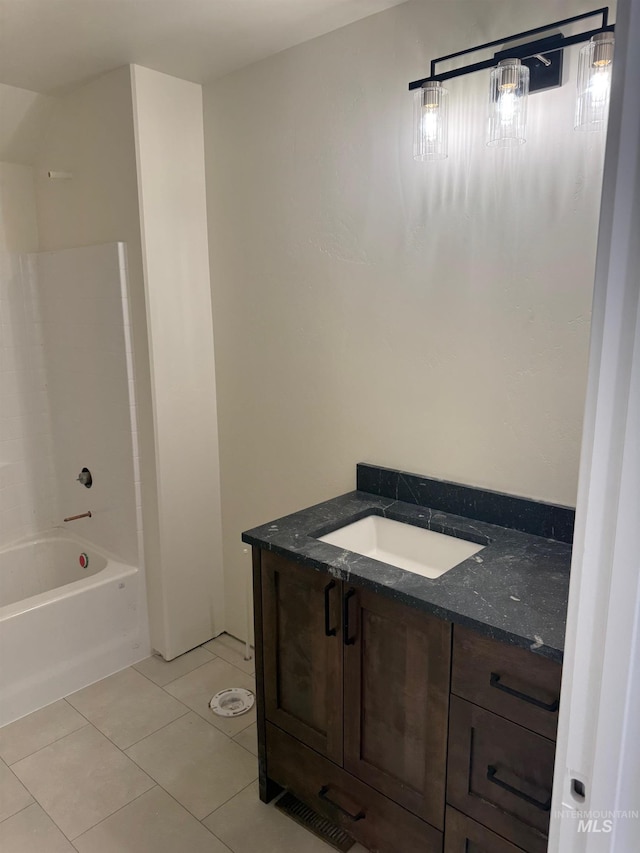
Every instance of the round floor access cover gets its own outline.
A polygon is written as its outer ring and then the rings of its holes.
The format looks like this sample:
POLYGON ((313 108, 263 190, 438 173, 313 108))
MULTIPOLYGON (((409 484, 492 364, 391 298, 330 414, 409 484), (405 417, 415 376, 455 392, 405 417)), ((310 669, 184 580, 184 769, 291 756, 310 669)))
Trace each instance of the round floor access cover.
POLYGON ((241 715, 247 712, 253 707, 255 699, 252 692, 243 688, 227 688, 214 695, 209 704, 215 714, 225 717, 233 717, 241 715))

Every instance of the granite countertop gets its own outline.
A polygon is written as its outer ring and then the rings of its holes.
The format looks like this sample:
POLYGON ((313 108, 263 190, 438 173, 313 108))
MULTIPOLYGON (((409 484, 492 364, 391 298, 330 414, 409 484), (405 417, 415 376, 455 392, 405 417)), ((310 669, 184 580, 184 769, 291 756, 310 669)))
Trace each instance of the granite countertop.
POLYGON ((454 623, 463 624, 486 635, 561 662, 563 657, 571 552, 570 542, 533 534, 506 524, 547 532, 550 518, 566 522, 560 536, 571 539, 572 510, 488 492, 362 465, 358 467, 358 486, 365 485, 373 491, 356 490, 248 531, 241 536, 244 542, 276 553, 352 584, 365 586, 398 601, 454 623), (487 547, 434 580, 317 540, 321 536, 372 513, 472 541, 487 547), (397 499, 399 482, 409 486, 410 501, 397 499), (388 473, 389 487, 378 488, 377 472, 388 473), (485 518, 493 512, 500 525, 468 517, 472 513, 485 518), (430 496, 439 506, 422 505, 430 496), (448 511, 453 505, 465 515, 448 511))

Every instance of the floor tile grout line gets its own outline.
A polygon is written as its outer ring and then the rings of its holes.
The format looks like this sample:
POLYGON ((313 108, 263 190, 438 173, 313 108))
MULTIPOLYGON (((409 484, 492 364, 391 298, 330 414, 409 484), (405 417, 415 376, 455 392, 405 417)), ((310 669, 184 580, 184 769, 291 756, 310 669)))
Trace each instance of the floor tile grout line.
MULTIPOLYGON (((20 779, 20 781, 29 792, 35 802, 30 804, 31 806, 35 803, 41 808, 44 813, 52 822, 57 828, 66 840, 67 840, 71 843, 73 842, 71 840, 51 814, 47 810, 44 805, 30 789, 20 779)), ((73 734, 76 732, 72 732, 69 734, 73 734)), ((86 728, 86 725, 81 728, 86 728)))
MULTIPOLYGON (((257 766, 257 758, 252 753, 248 753, 256 760, 256 778, 239 790, 233 794, 211 812, 202 818, 198 818, 189 808, 174 797, 163 785, 146 771, 134 758, 130 756, 123 750, 122 750, 127 757, 143 772, 151 778, 157 786, 161 788, 169 796, 182 808, 197 821, 201 823, 217 811, 217 810, 230 801, 256 782, 259 774, 259 769, 257 766)), ((204 827, 233 853, 235 852, 221 839, 207 827, 204 827)), ((226 737, 228 741, 233 742, 233 738, 218 729, 215 729, 226 737)), ((199 716, 196 711, 191 712, 199 716)), ((236 744, 239 746, 244 749, 241 744, 236 744)), ((151 737, 152 735, 147 736, 151 737)))
MULTIPOLYGON (((229 649, 234 650, 221 638, 226 637, 231 639, 241 646, 244 649, 246 649, 246 642, 223 630, 223 632, 210 640, 206 642, 208 643, 218 641, 224 646, 229 649)), ((249 648, 255 651, 255 644, 253 645, 249 644, 249 648)))
MULTIPOLYGON (((117 747, 119 749, 129 758, 133 759, 127 754, 127 750, 141 743, 149 738, 154 736, 166 728, 179 720, 183 719, 189 712, 204 720, 197 712, 190 708, 187 708, 187 711, 178 717, 162 726, 162 727, 150 733, 129 746, 125 748, 117 747)), ((230 736, 218 729, 217 731, 226 736, 229 740, 233 740, 230 736)))
MULTIPOLYGON (((235 737, 243 732, 251 725, 257 722, 256 718, 250 723, 248 723, 246 727, 233 735, 228 734, 224 729, 220 727, 227 720, 231 720, 234 718, 220 718, 220 725, 216 723, 215 718, 219 715, 215 715, 213 711, 209 714, 203 713, 192 708, 190 710, 214 729, 233 741, 235 737)), ((246 712, 250 713, 251 711, 246 712)))
POLYGON ((147 793, 156 786, 155 780, 146 774, 153 783, 150 788, 135 797, 127 803, 115 809, 114 811, 102 818, 94 824, 71 838, 65 835, 72 844, 77 839, 86 832, 87 832, 95 826, 118 812, 123 808, 141 797, 145 793, 147 793))
POLYGON ((256 778, 242 788, 218 806, 203 818, 199 820, 202 823, 207 820, 213 815, 221 808, 226 805, 253 785, 254 785, 258 778, 256 775, 256 778))
POLYGON ((234 739, 246 731, 252 726, 256 724, 255 720, 247 724, 247 726, 240 730, 236 735, 232 736, 232 739, 234 739))
POLYGON ((40 805, 35 799, 30 791, 23 785, 31 797, 32 797, 33 801, 22 807, 12 814, 7 816, 0 821, 0 826, 7 821, 11 819, 24 811, 34 805, 40 805))
MULTIPOLYGON (((202 819, 197 817, 186 805, 182 803, 167 790, 162 783, 157 780, 143 769, 141 765, 137 763, 134 759, 129 756, 126 757, 129 757, 132 762, 144 772, 154 781, 155 785, 159 787, 173 799, 190 815, 197 821, 201 823, 217 810, 220 807, 231 800, 234 797, 247 787, 248 787, 248 785, 238 791, 226 800, 217 807, 210 813, 203 818, 202 819)), ((256 780, 258 777, 258 775, 256 775, 256 779, 253 779, 251 783, 248 784, 251 785, 249 784, 254 784, 256 780)), ((258 773, 258 769, 256 769, 256 774, 258 773)), ((208 829, 208 826, 204 828, 208 829)), ((222 839, 218 839, 221 840, 222 842, 222 839)), ((229 845, 224 845, 227 846, 229 845)))
POLYGON ((125 751, 140 743, 147 738, 152 736, 163 730, 168 726, 186 716, 190 711, 192 710, 183 704, 185 703, 181 703, 186 710, 178 716, 164 724, 157 729, 147 734, 125 747, 122 747, 112 741, 110 741, 128 757, 129 757, 125 751))
MULTIPOLYGON (((212 660, 203 663, 183 674, 171 680, 164 685, 160 685, 144 673, 137 669, 135 664, 128 668, 135 669, 137 673, 141 675, 157 687, 163 690, 168 686, 176 681, 209 664, 219 657, 210 651, 205 649, 206 652, 211 655, 212 660)), ((165 663, 169 664, 170 662, 164 661, 164 659, 160 658, 165 663)), ((145 658, 141 663, 149 658, 145 658)), ((200 646, 195 648, 201 648, 200 646)))
POLYGON ((185 711, 172 720, 164 724, 158 729, 148 734, 126 747, 121 747, 95 724, 85 716, 83 712, 71 705, 87 722, 90 725, 106 738, 118 749, 126 755, 126 750, 150 736, 161 730, 172 723, 186 715, 191 709, 175 697, 172 697, 181 705, 185 708, 185 711))
POLYGON ((246 751, 256 759, 256 761, 258 760, 257 756, 250 750, 243 746, 241 743, 236 744, 246 751))
MULTIPOLYGON (((133 664, 119 671, 109 676, 106 676, 105 679, 102 679, 92 684, 87 686, 87 688, 83 688, 68 695, 68 696, 64 697, 64 701, 71 706, 70 707, 82 714, 82 712, 78 709, 76 707, 70 700, 75 694, 87 689, 92 686, 97 685, 101 683, 107 679, 117 675, 121 674, 127 670, 133 670, 147 681, 155 687, 161 690, 164 690, 164 687, 155 683, 152 679, 137 670, 133 664)), ((212 661, 208 661, 204 664, 202 664, 198 667, 196 669, 209 663, 212 661)), ((171 697, 177 700, 175 701, 181 701, 175 697, 171 697)), ((168 684, 173 683, 169 682, 168 684)), ((191 670, 194 671, 196 670, 191 670)), ((167 692, 169 691, 164 691, 167 692)), ((172 694, 167 694, 170 695, 172 694)), ((180 703, 183 704, 185 703, 180 703)))
MULTIPOLYGON (((239 667, 219 655, 214 655, 214 658, 220 660, 235 669, 244 676, 253 680, 255 685, 255 672, 252 674, 246 672, 239 667)), ((182 678, 185 678, 195 672, 199 669, 210 664, 211 660, 203 664, 198 667, 166 684, 162 689, 164 689, 182 678)), ((166 692, 170 695, 174 695, 167 690, 166 692)))
MULTIPOLYGON (((142 772, 156 784, 156 780, 145 771, 126 753, 126 749, 128 749, 139 743, 143 740, 153 735, 158 731, 160 731, 185 716, 192 710, 180 703, 186 709, 184 713, 164 725, 155 731, 145 736, 129 746, 122 748, 117 744, 79 711, 77 712, 86 719, 88 724, 104 737, 120 752, 129 760, 133 762, 142 772)), ((86 725, 80 728, 86 728, 86 725)), ((69 733, 74 735, 74 732, 69 733)))
MULTIPOLYGON (((216 656, 230 665, 234 667, 250 677, 255 676, 255 665, 253 668, 253 672, 249 673, 245 670, 238 666, 234 663, 223 656, 217 653, 216 656)), ((255 658, 251 658, 250 660, 255 662, 255 658)), ((211 654, 215 654, 212 651, 211 654)))
MULTIPOLYGON (((64 739, 64 737, 69 737, 77 732, 85 729, 89 726, 94 729, 100 734, 108 740, 117 750, 134 764, 147 777, 153 784, 149 790, 158 784, 154 778, 147 773, 132 759, 127 755, 125 751, 116 744, 96 726, 87 719, 81 711, 77 711, 86 721, 86 725, 85 725, 74 731, 69 733, 56 741, 54 743, 64 739)), ((43 804, 39 801, 35 795, 27 785, 15 774, 19 780, 25 788, 42 809, 46 815, 50 818, 67 840, 75 847, 73 844, 73 839, 69 837, 59 824, 55 821, 54 817, 50 814, 43 804)), ((89 829, 93 828, 93 826, 85 830, 77 836, 74 836, 77 838, 89 829)), ((143 794, 134 797, 136 799, 143 794)), ((117 811, 124 806, 117 808, 116 811, 117 811)), ((107 815, 104 819, 112 815, 107 815)), ((44 747, 41 749, 45 749, 48 747, 44 747)), ((37 753, 33 753, 34 756, 37 753)), ((184 714, 180 716, 185 716, 184 714)), ((40 752, 41 750, 36 751, 40 752)))
POLYGON ((85 721, 83 724, 72 730, 58 737, 41 747, 40 747, 16 760, 10 764, 0 755, 0 757, 8 767, 11 767, 23 760, 32 756, 70 735, 86 727, 87 724, 92 725, 83 715, 81 715, 85 721))
MULTIPOLYGON (((214 655, 232 666, 236 666, 236 669, 241 669, 229 660, 228 660, 222 655, 217 652, 213 652, 208 649, 204 649, 211 655, 214 655)), ((244 657, 241 652, 235 650, 221 641, 220 644, 222 646, 226 649, 233 654, 238 654, 244 661, 244 657)), ((201 646, 198 646, 198 648, 203 648, 209 643, 213 643, 220 638, 218 637, 214 637, 213 640, 209 640, 201 646)), ((255 663, 255 655, 248 659, 255 663)), ((245 661, 245 663, 249 663, 249 661, 245 661)), ((242 669, 241 672, 245 672, 242 669)))
MULTIPOLYGON (((238 656, 247 662, 244 656, 244 643, 241 643, 242 648, 240 649, 234 648, 222 640, 219 637, 207 642, 203 647, 212 643, 218 643, 218 647, 221 647, 225 649, 230 653, 238 656)), ((248 660, 254 660, 254 654, 248 660)), ((216 651, 210 653, 217 654, 219 653, 216 651)), ((253 645, 251 649, 255 652, 253 645)), ((211 651, 208 648, 207 651, 211 651)))
POLYGON ((77 847, 74 842, 78 840, 87 833, 90 832, 101 824, 108 820, 128 806, 135 802, 145 795, 153 791, 155 787, 162 787, 152 779, 155 785, 138 795, 128 802, 117 808, 116 810, 97 821, 96 823, 84 830, 72 839, 69 839, 73 845, 77 850, 77 847))
POLYGON ((203 820, 198 818, 181 803, 168 791, 158 783, 159 787, 181 808, 194 818, 206 830, 219 841, 227 849, 232 853, 234 852, 225 842, 210 829, 204 825, 203 820))

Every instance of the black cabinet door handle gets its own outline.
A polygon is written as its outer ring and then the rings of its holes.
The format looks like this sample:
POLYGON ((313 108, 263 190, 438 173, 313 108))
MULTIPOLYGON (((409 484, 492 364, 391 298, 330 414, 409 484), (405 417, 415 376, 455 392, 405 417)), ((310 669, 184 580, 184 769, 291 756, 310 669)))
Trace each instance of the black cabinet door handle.
POLYGON ((325 586, 324 591, 325 630, 325 634, 327 637, 336 636, 337 631, 335 627, 331 628, 330 603, 330 593, 336 586, 336 582, 333 580, 325 586))
POLYGON ((327 802, 334 807, 349 819, 355 822, 364 819, 366 815, 362 809, 355 815, 344 808, 328 796, 329 789, 329 785, 323 785, 318 794, 319 797, 327 802))
POLYGON ((493 671, 490 677, 490 686, 506 693, 519 699, 549 712, 554 712, 558 710, 559 704, 559 700, 557 699, 550 703, 546 703, 529 695, 516 690, 505 685, 501 681, 501 676, 493 671))
POLYGON ((549 811, 551 804, 551 796, 545 801, 540 801, 503 781, 497 777, 497 767, 488 764, 487 771, 487 777, 488 781, 496 785, 537 808, 542 811, 549 811))
POLYGON ((344 636, 344 645, 351 645, 355 644, 355 637, 350 637, 350 627, 349 612, 350 614, 349 602, 352 597, 356 595, 356 590, 352 588, 345 594, 343 602, 343 614, 344 636))

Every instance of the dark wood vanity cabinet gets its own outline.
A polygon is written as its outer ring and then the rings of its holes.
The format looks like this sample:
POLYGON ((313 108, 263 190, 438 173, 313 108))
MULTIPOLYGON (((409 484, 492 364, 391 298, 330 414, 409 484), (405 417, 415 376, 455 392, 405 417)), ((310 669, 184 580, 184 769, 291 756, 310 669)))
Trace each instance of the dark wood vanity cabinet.
POLYGON ((340 826, 371 851, 390 853, 542 853, 546 849, 561 667, 528 651, 509 647, 365 589, 295 563, 273 553, 254 550, 259 749, 261 766, 261 797, 268 801, 279 787, 289 788, 304 802, 340 826))

